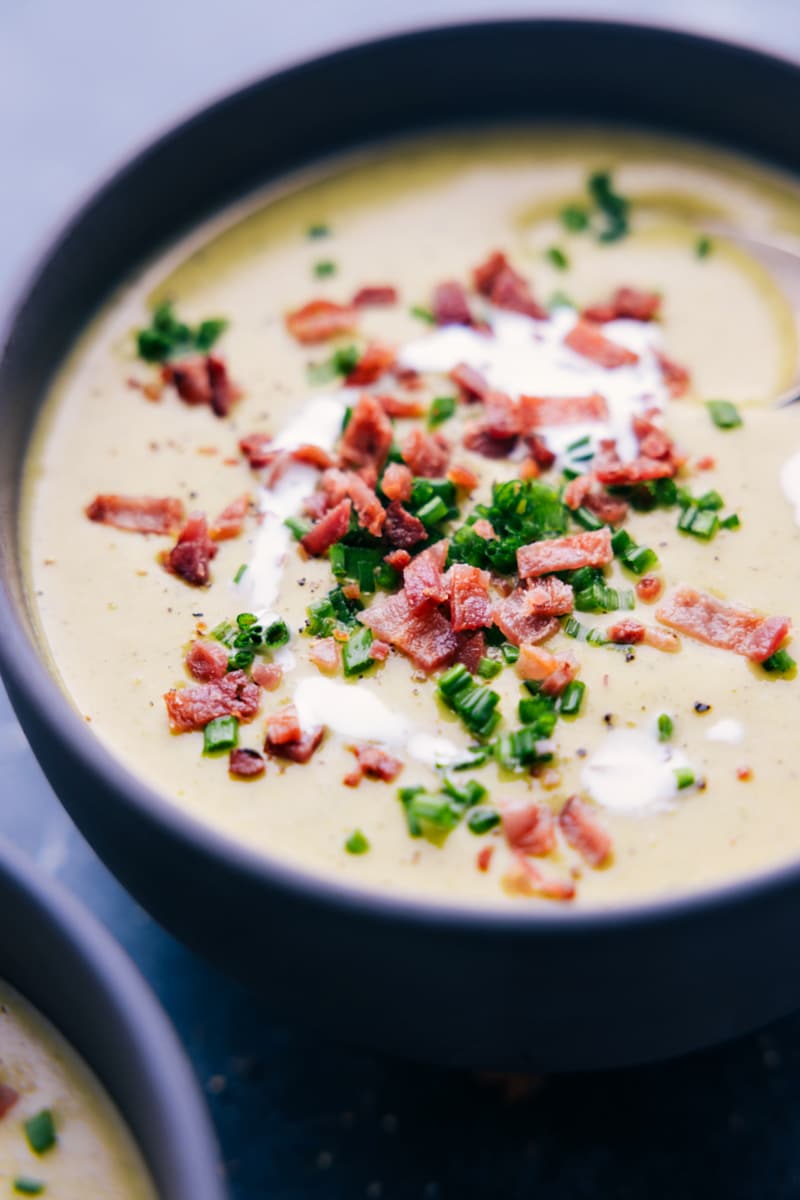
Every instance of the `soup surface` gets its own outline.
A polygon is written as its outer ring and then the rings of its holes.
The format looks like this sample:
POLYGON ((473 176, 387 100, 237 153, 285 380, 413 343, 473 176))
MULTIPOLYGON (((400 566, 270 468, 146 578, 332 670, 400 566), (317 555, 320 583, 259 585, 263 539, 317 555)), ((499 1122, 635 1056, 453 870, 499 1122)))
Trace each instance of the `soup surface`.
POLYGON ((10 986, 0 981, 0 1182, 3 1194, 40 1195, 57 1200, 83 1200, 91 1194, 113 1200, 156 1200, 139 1152, 101 1085, 58 1032, 10 986))
POLYGON ((795 858, 800 850, 797 731, 800 694, 785 647, 797 606, 800 493, 800 409, 772 407, 797 367, 797 325, 778 283, 750 253, 709 226, 723 221, 756 237, 800 238, 799 196, 792 182, 709 148, 596 130, 478 133, 396 145, 291 181, 191 235, 127 284, 87 332, 53 389, 30 454, 23 518, 30 584, 43 641, 66 691, 97 735, 133 770, 194 817, 263 854, 355 884, 459 903, 606 905, 707 886, 795 858))

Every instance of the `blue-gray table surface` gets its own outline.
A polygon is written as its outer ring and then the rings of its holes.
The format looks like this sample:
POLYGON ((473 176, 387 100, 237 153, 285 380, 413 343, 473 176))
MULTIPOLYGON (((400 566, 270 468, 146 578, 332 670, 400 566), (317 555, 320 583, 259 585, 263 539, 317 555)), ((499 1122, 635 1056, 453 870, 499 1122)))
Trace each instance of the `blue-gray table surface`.
MULTIPOLYGON (((768 1197, 777 1200, 800 1195, 800 1014, 724 1047, 664 1065, 601 1075, 493 1082, 451 1071, 400 1062, 319 1039, 304 1030, 275 1022, 264 1006, 179 945, 142 912, 107 872, 64 814, 38 768, 0 688, 0 830, 82 898, 119 939, 153 985, 186 1045, 216 1121, 234 1200, 446 1200, 606 1197, 768 1197)), ((704 29, 800 57, 800 9, 796 0, 707 0, 702 8, 689 0, 559 3, 469 0, 406 0, 377 6, 364 0, 295 0, 290 7, 268 0, 139 1, 132 5, 103 0, 0 0, 0 295, 6 292, 45 232, 96 177, 161 126, 210 97, 273 66, 350 39, 444 19, 556 12, 631 17, 704 29)))

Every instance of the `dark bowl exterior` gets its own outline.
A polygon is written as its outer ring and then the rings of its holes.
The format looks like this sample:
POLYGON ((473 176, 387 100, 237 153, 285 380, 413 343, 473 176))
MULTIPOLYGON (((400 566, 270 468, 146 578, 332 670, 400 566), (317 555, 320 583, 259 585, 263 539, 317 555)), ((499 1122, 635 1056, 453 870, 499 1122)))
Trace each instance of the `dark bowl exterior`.
POLYGON ((130 269, 197 219, 256 185, 321 156, 398 132, 485 120, 576 118, 650 126, 714 140, 799 172, 800 140, 788 115, 800 109, 800 68, 781 60, 728 44, 660 29, 595 22, 513 21, 432 30, 355 47, 267 78, 207 109, 144 151, 96 193, 53 244, 12 311, 0 376, 0 667, 19 718, 55 790, 98 853, 142 904, 177 936, 274 1000, 279 1009, 347 1040, 448 1064, 537 1071, 617 1066, 672 1055, 743 1032, 800 1005, 800 972, 794 934, 800 914, 800 866, 703 895, 607 912, 470 911, 358 893, 257 857, 188 818, 117 764, 63 698, 37 652, 21 576, 17 497, 27 438, 53 371, 88 317, 130 269))
POLYGON ((0 978, 11 984, 52 1022, 104 1084, 139 1146, 161 1200, 224 1200, 227 1194, 211 1122, 190 1065, 167 1018, 140 974, 107 932, 62 887, 44 878, 33 863, 0 839, 0 978))

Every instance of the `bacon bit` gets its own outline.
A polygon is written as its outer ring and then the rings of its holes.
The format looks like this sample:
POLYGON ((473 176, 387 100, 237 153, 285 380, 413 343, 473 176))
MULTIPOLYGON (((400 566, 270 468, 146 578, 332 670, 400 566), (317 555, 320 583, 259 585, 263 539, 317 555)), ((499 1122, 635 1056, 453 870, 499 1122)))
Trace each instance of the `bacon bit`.
POLYGON ((283 745, 289 742, 295 742, 299 740, 302 734, 299 718, 296 708, 292 703, 269 715, 266 722, 267 740, 273 745, 283 745))
POLYGON ((601 483, 611 486, 628 486, 661 478, 671 478, 676 474, 678 464, 670 458, 660 459, 653 459, 642 456, 630 462, 623 463, 619 458, 614 440, 602 439, 594 461, 594 475, 601 483))
POLYGON ((386 509, 383 531, 385 538, 393 545, 405 550, 427 539, 428 533, 423 523, 418 518, 407 511, 399 501, 393 499, 386 509))
POLYGON ((679 586, 656 613, 657 619, 664 624, 688 636, 719 648, 733 651, 755 662, 762 662, 778 649, 791 628, 791 619, 783 616, 765 617, 751 610, 722 601, 713 596, 686 586, 679 586))
MULTIPOLYGON (((738 780, 743 781, 750 781, 753 777, 753 771, 751 767, 747 766, 742 766, 737 768, 736 775, 738 780)), ((2 1114, 0 1111, 0 1117, 2 1114)))
POLYGON ((508 845, 514 852, 537 857, 551 854, 556 846, 555 822, 552 811, 549 806, 526 802, 507 806, 502 813, 502 828, 508 845))
POLYGON ((443 574, 449 544, 447 539, 442 539, 416 556, 404 571, 404 585, 406 597, 410 611, 415 614, 420 610, 435 604, 443 603, 449 597, 449 588, 443 574))
POLYGON ((464 402, 471 403, 484 400, 490 389, 487 381, 481 372, 465 363, 459 363, 449 372, 449 377, 460 389, 464 402))
POLYGON ((581 356, 586 358, 605 369, 614 369, 639 362, 639 356, 624 346, 605 337, 595 325, 587 321, 579 320, 564 340, 565 345, 581 356))
POLYGON ((421 400, 410 397, 400 397, 388 394, 380 394, 375 397, 381 405, 386 415, 392 418, 409 419, 423 417, 428 409, 421 400))
POLYGON ((349 787, 354 788, 359 786, 363 777, 363 773, 358 763, 354 768, 345 775, 342 780, 343 785, 349 787))
POLYGON ((494 851, 494 845, 486 845, 479 850, 476 857, 476 864, 478 870, 485 873, 489 871, 494 851))
POLYGON ((236 748, 230 752, 229 761, 229 774, 235 778, 255 778, 263 775, 266 769, 266 763, 263 757, 258 751, 247 748, 236 748))
POLYGON ((355 330, 358 317, 356 307, 338 304, 324 299, 313 300, 286 315, 285 321, 289 334, 302 344, 316 344, 355 330))
MULTIPOLYGON (((492 607, 489 596, 489 573, 476 567, 463 563, 455 563, 449 571, 450 585, 451 623, 455 631, 469 630, 488 627, 493 623, 492 607)), ((431 554, 435 547, 432 548, 423 554, 431 554)), ((405 572, 407 582, 410 568, 405 572)), ((408 581, 405 586, 408 592, 408 581)))
POLYGON ((578 666, 570 659, 564 656, 559 657, 538 645, 524 641, 520 646, 520 654, 515 667, 517 673, 521 678, 544 682, 550 677, 556 675, 567 674, 571 677, 565 680, 564 687, 577 674, 578 666))
POLYGON ((203 357, 188 358, 172 363, 165 364, 162 368, 162 378, 165 384, 173 386, 182 400, 191 406, 209 405, 218 417, 226 416, 241 393, 228 376, 225 360, 218 355, 210 354, 203 357))
POLYGON ((475 534, 486 540, 496 538, 497 535, 490 521, 485 518, 480 518, 473 524, 472 529, 475 534))
POLYGON ((465 428, 463 435, 463 445, 469 450, 490 459, 500 459, 509 457, 518 440, 517 433, 501 437, 494 434, 487 425, 485 420, 469 423, 465 428))
POLYGON ((163 393, 163 382, 154 380, 142 381, 130 376, 126 381, 128 387, 142 392, 146 399, 152 402, 157 402, 161 400, 163 393))
POLYGON ((556 618, 532 614, 528 608, 527 594, 523 588, 517 588, 507 597, 495 603, 493 615, 494 621, 508 640, 516 645, 541 642, 552 636, 561 626, 556 618))
POLYGON ((491 436, 501 439, 521 434, 521 423, 519 401, 513 398, 504 392, 496 391, 490 391, 485 398, 484 425, 491 436))
POLYGON ((361 589, 359 584, 355 581, 352 581, 342 586, 342 592, 348 599, 357 600, 361 598, 361 589))
POLYGON ((171 731, 177 733, 202 729, 210 721, 218 717, 234 715, 242 722, 250 721, 258 710, 260 703, 260 690, 257 684, 249 680, 243 671, 232 671, 221 679, 168 691, 163 697, 166 703, 171 731))
POLYGON ((612 850, 612 842, 610 836, 599 824, 591 807, 577 796, 572 796, 558 816, 559 825, 567 843, 583 857, 588 864, 594 868, 599 868, 609 861, 612 850))
POLYGON ((568 901, 574 899, 576 892, 573 880, 561 880, 544 877, 536 866, 524 855, 516 855, 517 864, 515 869, 505 875, 501 881, 504 891, 511 896, 539 897, 561 901, 568 901))
POLYGON ((635 588, 638 599, 646 603, 650 603, 654 602, 661 596, 663 589, 663 580, 658 576, 651 574, 646 574, 635 584, 635 588))
POLYGON ((206 586, 210 579, 210 561, 217 555, 217 547, 209 538, 205 515, 200 512, 191 513, 173 548, 162 556, 163 565, 170 571, 194 586, 206 586))
POLYGON ((281 682, 283 674, 283 669, 278 663, 256 662, 251 670, 251 674, 254 681, 267 691, 273 691, 277 689, 281 682))
POLYGON ((206 363, 211 394, 210 401, 212 410, 217 417, 224 417, 228 415, 234 404, 241 397, 241 390, 229 378, 225 361, 219 355, 211 354, 207 356, 206 363))
POLYGON ((319 446, 309 443, 304 443, 288 452, 290 460, 314 467, 323 471, 333 466, 333 460, 326 450, 319 446))
POLYGON ((355 468, 371 466, 379 471, 383 467, 393 440, 393 429, 391 422, 377 399, 369 393, 363 393, 355 406, 340 443, 340 455, 343 466, 355 468))
POLYGON ((435 322, 438 326, 457 325, 471 326, 474 321, 470 310, 466 291, 462 285, 455 281, 447 281, 438 285, 434 290, 431 307, 435 322))
POLYGON ((430 672, 452 661, 458 647, 458 638, 443 615, 433 605, 420 612, 412 612, 404 588, 396 593, 377 597, 370 607, 359 615, 359 620, 381 638, 402 651, 424 670, 430 672))
POLYGON ((494 252, 473 271, 474 286, 479 293, 485 296, 498 308, 521 313, 538 320, 546 319, 548 314, 534 299, 527 280, 512 267, 503 253, 494 252))
POLYGON ((669 653, 674 653, 679 651, 682 645, 680 639, 676 633, 650 626, 645 626, 644 643, 656 649, 669 653))
POLYGON ((401 502, 411 500, 413 477, 409 468, 403 464, 397 463, 390 463, 384 472, 381 482, 381 489, 390 501, 396 500, 401 502))
POLYGON ((404 764, 382 747, 374 744, 362 744, 350 748, 355 755, 362 773, 368 777, 387 782, 393 781, 402 771, 404 764))
POLYGON ((586 507, 600 519, 609 524, 618 524, 625 520, 629 507, 625 501, 609 494, 592 472, 577 477, 569 482, 564 492, 564 502, 569 508, 574 510, 582 506, 586 507))
POLYGON ((448 466, 451 450, 450 443, 441 432, 426 433, 418 427, 409 432, 401 444, 401 455, 415 476, 427 478, 439 478, 444 476, 448 466))
POLYGON ((455 464, 447 471, 447 479, 456 487, 469 492, 473 491, 478 485, 480 481, 478 475, 462 464, 455 464))
POLYGON ((20 1095, 16 1090, 9 1085, 0 1082, 0 1121, 4 1118, 18 1102, 20 1095))
POLYGON ((310 531, 302 538, 300 543, 309 554, 316 556, 323 554, 333 544, 341 539, 349 530, 352 505, 350 498, 345 498, 316 522, 310 531))
POLYGON ((558 697, 575 678, 579 669, 577 665, 564 658, 557 669, 546 677, 541 686, 542 694, 552 697, 558 697))
POLYGON ((533 458, 529 457, 522 461, 518 470, 518 478, 522 480, 530 480, 538 478, 541 474, 541 470, 533 458))
POLYGON ((713 470, 716 466, 716 461, 714 457, 707 455, 698 459, 695 465, 696 469, 702 471, 713 470))
POLYGON ((390 285, 367 285, 360 288, 355 294, 352 300, 352 304, 355 308, 390 306, 398 303, 398 293, 396 288, 390 285))
POLYGON ((391 647, 388 643, 374 638, 369 648, 369 657, 376 661, 381 662, 387 659, 391 651, 391 647))
POLYGON ((368 345, 355 367, 346 377, 345 383, 350 386, 363 386, 372 384, 390 369, 394 363, 396 358, 395 349, 376 343, 368 345))
POLYGON ((210 537, 216 541, 231 539, 240 536, 242 532, 249 505, 249 495, 244 493, 225 508, 217 517, 209 530, 210 537))
POLYGON ((228 653, 225 647, 218 642, 206 640, 198 640, 191 643, 184 660, 185 665, 191 676, 196 680, 203 682, 222 679, 228 672, 228 653))
POLYGON ((486 655, 486 642, 483 630, 475 632, 462 631, 457 634, 458 644, 454 661, 463 664, 471 674, 476 674, 481 660, 486 655))
POLYGON ((271 741, 268 735, 264 748, 266 753, 302 764, 308 762, 324 737, 324 727, 318 726, 310 730, 302 733, 297 740, 278 743, 271 741))
POLYGON ((276 452, 272 447, 272 436, 264 432, 255 432, 241 438, 239 442, 239 448, 241 452, 247 459, 251 468, 258 469, 265 467, 274 461, 276 452))
POLYGON ((338 670, 340 663, 340 653, 337 641, 332 636, 314 641, 309 652, 309 660, 323 672, 334 672, 338 670))
POLYGON ((532 430, 542 426, 571 424, 606 420, 608 416, 608 408, 604 397, 595 392, 587 395, 567 397, 556 397, 521 395, 519 399, 520 422, 522 431, 532 430))
POLYGON ((180 499, 166 497, 162 498, 142 496, 125 496, 113 494, 100 494, 86 508, 86 515, 91 521, 108 525, 127 531, 172 535, 179 530, 185 517, 183 504, 180 499))
POLYGON ((391 551, 384 556, 384 561, 398 571, 402 571, 408 566, 411 561, 411 556, 406 549, 397 548, 391 551))
POLYGON ((617 621, 606 630, 607 637, 615 643, 628 645, 642 643, 645 638, 645 626, 636 619, 626 617, 617 621))
POLYGON ((613 551, 609 528, 533 543, 519 548, 517 552, 517 562, 520 579, 588 566, 601 566, 613 561, 613 551))
POLYGON ((559 580, 554 576, 547 576, 529 584, 523 592, 527 611, 536 616, 554 616, 567 614, 573 611, 574 603, 574 594, 572 586, 559 580))
POLYGON ((380 536, 386 516, 384 508, 373 489, 367 485, 359 475, 354 473, 349 473, 346 477, 345 485, 347 493, 352 501, 355 508, 359 525, 375 537, 380 536))
POLYGON ((614 293, 609 301, 586 308, 582 314, 584 319, 600 324, 619 319, 627 319, 645 322, 650 322, 658 317, 662 299, 658 293, 645 291, 629 287, 620 287, 614 293))
POLYGON ((672 397, 678 398, 684 395, 691 389, 691 376, 689 370, 658 350, 654 352, 662 374, 663 379, 672 397))
POLYGON ((550 468, 554 465, 557 456, 548 446, 544 438, 540 435, 534 433, 526 435, 525 439, 530 455, 536 463, 542 470, 546 470, 550 468))

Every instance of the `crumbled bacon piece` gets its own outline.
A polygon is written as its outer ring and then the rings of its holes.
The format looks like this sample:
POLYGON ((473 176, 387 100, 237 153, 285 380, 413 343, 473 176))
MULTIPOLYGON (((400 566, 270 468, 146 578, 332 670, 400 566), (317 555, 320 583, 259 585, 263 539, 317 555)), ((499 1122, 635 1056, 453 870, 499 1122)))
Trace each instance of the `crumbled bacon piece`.
POLYGON ((376 398, 368 393, 363 393, 355 406, 340 443, 340 455, 343 466, 354 468, 370 466, 380 470, 385 462, 393 440, 393 429, 389 418, 376 398))
POLYGON ((705 455, 698 459, 695 465, 696 469, 701 471, 712 470, 716 467, 716 460, 711 455, 705 455))
POLYGON ((447 479, 457 487, 470 492, 474 490, 478 485, 480 481, 478 476, 468 468, 461 464, 455 464, 449 468, 447 475, 447 479))
POLYGON ((85 513, 91 521, 112 526, 121 530, 166 535, 174 534, 180 527, 185 517, 183 504, 180 499, 166 497, 126 496, 111 494, 100 494, 88 506, 85 513))
POLYGON ((392 500, 385 511, 385 519, 383 529, 384 536, 391 545, 406 550, 427 539, 428 533, 423 523, 415 516, 407 511, 399 501, 392 500))
POLYGON ((548 314, 534 299, 527 280, 512 267, 503 253, 494 252, 473 271, 474 286, 479 293, 485 296, 498 308, 521 313, 538 320, 546 319, 548 314))
POLYGON ((672 478, 676 473, 677 465, 671 458, 653 459, 641 455, 635 460, 628 462, 622 462, 617 453, 614 440, 603 439, 594 460, 594 476, 603 484, 610 486, 630 486, 662 478, 672 478))
POLYGON ((563 397, 521 395, 519 399, 520 429, 525 432, 544 426, 563 425, 606 420, 608 416, 608 406, 603 396, 596 392, 586 395, 563 397))
POLYGON ((508 596, 495 603, 493 615, 494 621, 508 640, 516 645, 540 642, 552 636, 561 627, 557 618, 532 614, 528 607, 528 599, 525 589, 517 588, 508 596))
MULTIPOLYGON (((478 568, 464 563, 455 563, 449 571, 450 581, 450 599, 452 628, 456 631, 469 630, 488 627, 493 623, 492 606, 489 595, 489 573, 478 568)), ((423 553, 430 554, 435 547, 423 553)))
POLYGON ((534 461, 542 470, 546 470, 550 468, 554 465, 557 456, 548 446, 544 438, 540 435, 533 433, 528 433, 525 438, 525 442, 528 448, 530 456, 534 461))
POLYGON ((390 463, 384 472, 381 482, 381 489, 390 501, 395 500, 402 502, 407 501, 411 498, 413 477, 411 471, 406 465, 398 463, 390 463))
POLYGON ((536 616, 555 616, 567 614, 573 611, 574 603, 574 594, 572 586, 563 582, 554 576, 546 577, 532 581, 523 592, 527 611, 536 616))
MULTIPOLYGON (((750 781, 753 776, 753 771, 751 767, 747 766, 742 766, 737 768, 736 774, 738 781, 750 781)), ((2 1112, 0 1110, 0 1116, 2 1116, 2 1112)))
POLYGON ((490 521, 485 518, 480 518, 472 524, 472 529, 475 534, 485 539, 495 539, 497 535, 490 521))
POLYGON ((323 739, 324 733, 324 727, 318 726, 304 732, 294 741, 276 742, 267 737, 264 748, 268 754, 302 764, 307 763, 323 739))
POLYGON ((577 796, 572 796, 558 816, 559 825, 567 843, 581 855, 590 866, 599 868, 609 861, 612 850, 612 842, 610 837, 597 821, 596 817, 589 805, 577 796))
POLYGON ((217 547, 208 535, 207 522, 204 513, 196 512, 190 514, 175 546, 163 557, 163 561, 168 570, 195 586, 206 586, 210 579, 210 561, 217 555, 217 547))
POLYGON ((184 732, 202 729, 209 721, 222 716, 236 716, 241 722, 247 722, 257 713, 260 702, 260 690, 257 684, 249 680, 243 671, 232 671, 221 679, 168 691, 164 696, 168 712, 170 727, 173 732, 184 732))
POLYGON ((301 540, 301 545, 310 555, 317 556, 321 555, 333 544, 338 541, 347 533, 349 529, 352 504, 350 498, 345 498, 318 520, 311 529, 301 540))
POLYGON ((464 401, 470 403, 484 400, 490 389, 487 380, 478 370, 465 363, 459 363, 449 372, 449 377, 460 388, 464 401))
POLYGON ((483 418, 466 426, 463 435, 463 445, 469 450, 484 457, 492 459, 499 459, 508 457, 518 441, 517 433, 498 437, 487 424, 483 418))
POLYGON ((616 290, 609 301, 588 307, 581 313, 584 319, 597 323, 604 323, 618 319, 627 319, 645 322, 650 322, 658 317, 661 304, 660 294, 624 286, 616 290))
POLYGON ((391 652, 391 648, 390 644, 374 638, 369 648, 369 657, 378 662, 382 662, 386 660, 391 652))
POLYGON ((564 340, 566 345, 576 353, 588 359, 605 369, 615 369, 638 362, 639 356, 628 348, 608 338, 593 323, 583 320, 579 320, 564 340))
POLYGON ((593 473, 587 473, 579 476, 569 482, 564 492, 564 503, 570 508, 574 510, 580 507, 585 507, 601 520, 608 524, 620 524, 627 516, 629 507, 626 501, 609 494, 593 473))
POLYGON ((444 476, 447 470, 451 451, 450 444, 444 435, 439 432, 428 433, 416 427, 408 433, 401 444, 401 455, 415 476, 427 478, 439 478, 444 476))
POLYGON ((762 662, 778 649, 792 627, 790 618, 783 616, 765 617, 749 609, 725 602, 711 595, 686 586, 679 586, 656 613, 658 621, 683 634, 719 648, 733 651, 755 662, 762 662))
POLYGON ((274 459, 276 452, 272 447, 272 436, 264 432, 255 432, 241 438, 239 442, 239 448, 241 452, 247 459, 251 468, 258 469, 269 465, 274 459))
POLYGON ((662 375, 665 384, 672 397, 678 398, 686 394, 691 386, 691 377, 688 369, 657 350, 655 353, 662 375))
POLYGON ((338 304, 328 300, 318 299, 309 302, 298 309, 287 314, 285 319, 288 332, 298 341, 303 344, 316 344, 355 330, 358 317, 356 307, 338 304))
POLYGON ((338 643, 332 636, 314 641, 309 652, 309 660, 323 672, 334 672, 338 669, 340 662, 340 655, 338 643))
POLYGON ((273 691, 277 689, 281 682, 283 674, 283 669, 279 664, 268 662, 256 662, 252 667, 251 672, 253 680, 263 688, 268 691, 273 691))
POLYGON ((554 690, 553 685, 548 689, 551 694, 558 694, 577 674, 578 667, 572 660, 564 656, 557 656, 540 646, 532 643, 524 642, 520 646, 520 654, 516 664, 516 670, 521 679, 528 679, 544 683, 553 677, 559 686, 554 690))
POLYGON ((449 597, 449 588, 443 572, 448 550, 448 539, 442 539, 416 556, 404 570, 404 585, 407 602, 412 613, 435 604, 443 603, 449 597))
POLYGON ((486 641, 483 629, 474 632, 462 631, 457 634, 458 643, 453 662, 462 663, 472 675, 477 672, 481 659, 486 655, 486 641))
POLYGON ((396 353, 392 348, 376 343, 368 345, 355 367, 346 377, 345 383, 349 386, 366 386, 375 382, 392 367, 396 358, 396 353))
POLYGON ((411 556, 407 550, 398 548, 391 551, 384 556, 384 561, 398 571, 402 571, 408 566, 411 561, 411 556))
POLYGON ((244 493, 229 504, 214 520, 209 530, 210 537, 216 541, 231 539, 240 536, 242 532, 249 505, 249 495, 244 493))
POLYGON ((210 354, 203 357, 193 357, 165 364, 162 368, 162 378, 165 383, 173 386, 182 400, 189 405, 209 405, 217 416, 225 417, 241 393, 229 378, 225 360, 218 355, 210 354))
POLYGON ((396 288, 390 285, 364 285, 355 294, 352 301, 353 306, 357 308, 366 307, 377 307, 390 306, 396 304, 398 300, 398 293, 396 288))
POLYGON ((458 648, 458 639, 448 622, 435 606, 429 606, 423 611, 413 612, 409 605, 405 590, 401 589, 395 594, 378 596, 368 609, 359 614, 359 620, 371 629, 381 639, 397 647, 425 671, 430 672, 451 662, 458 648))
POLYGON ((392 781, 399 775, 403 768, 403 762, 391 754, 383 747, 373 744, 361 744, 350 748, 352 753, 356 756, 361 772, 367 777, 388 782, 392 781))
POLYGON ((468 301, 466 291, 462 285, 455 281, 447 281, 438 285, 434 290, 431 307, 435 322, 438 326, 455 325, 472 325, 473 320, 468 301))
POLYGON ((620 619, 607 628, 606 634, 610 641, 620 644, 632 645, 643 642, 645 637, 645 626, 635 618, 625 617, 620 619))
POLYGON ((187 669, 194 679, 203 682, 222 679, 228 671, 228 651, 221 643, 211 640, 201 639, 193 642, 189 648, 184 660, 187 669))
POLYGON ((646 603, 651 603, 657 600, 663 592, 663 582, 661 578, 653 574, 645 574, 637 583, 635 588, 638 599, 646 603))
POLYGON ((295 705, 289 704, 268 716, 266 721, 267 739, 272 746, 281 745, 299 740, 302 734, 302 730, 295 705))
POLYGON ((241 391, 232 381, 228 375, 226 362, 219 355, 209 354, 206 359, 206 363, 210 389, 210 406, 217 417, 224 417, 228 415, 234 404, 240 397, 241 391))
POLYGON ((486 845, 479 850, 477 854, 476 861, 477 869, 482 872, 488 872, 494 852, 494 845, 486 845))
POLYGON ((502 826, 504 835, 509 846, 515 852, 538 857, 550 854, 556 846, 555 822, 552 811, 548 806, 525 801, 510 805, 502 811, 502 826))
POLYGON ((516 869, 503 876, 502 886, 509 895, 516 896, 540 897, 553 900, 566 901, 574 899, 576 891, 573 881, 545 877, 529 858, 523 855, 516 855, 516 869))
POLYGON ((586 566, 598 567, 611 562, 613 557, 610 530, 606 526, 602 529, 533 543, 519 548, 517 552, 517 562, 520 579, 568 570, 573 570, 586 566))
POLYGON ((321 447, 312 443, 304 443, 287 452, 290 460, 314 467, 323 471, 333 466, 333 460, 328 452, 321 447))
POLYGON ((366 484, 359 475, 351 472, 347 474, 345 482, 346 491, 354 505, 359 525, 374 536, 379 537, 385 521, 385 511, 374 490, 366 484))
POLYGON ((644 643, 656 649, 669 653, 675 653, 681 649, 681 642, 679 637, 675 632, 668 630, 663 630, 657 627, 649 626, 645 626, 644 643))
POLYGON ((255 778, 263 775, 266 769, 266 763, 263 757, 258 751, 247 748, 236 748, 229 753, 229 772, 232 777, 239 778, 255 778))
POLYGON ((12 1087, 4 1083, 0 1082, 0 1121, 4 1118, 18 1102, 19 1098, 19 1093, 12 1087))
POLYGON ((522 432, 519 400, 504 392, 493 390, 486 394, 483 421, 486 429, 494 438, 501 439, 518 435, 522 432))
POLYGON ((391 418, 409 419, 423 417, 428 409, 422 400, 411 397, 401 397, 389 394, 378 394, 376 398, 386 414, 391 418))

